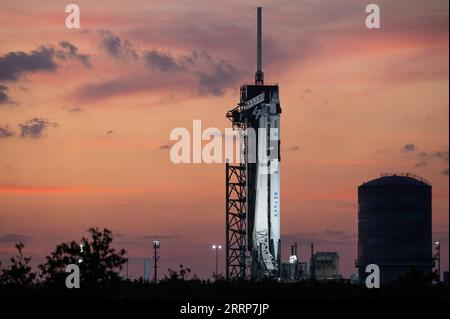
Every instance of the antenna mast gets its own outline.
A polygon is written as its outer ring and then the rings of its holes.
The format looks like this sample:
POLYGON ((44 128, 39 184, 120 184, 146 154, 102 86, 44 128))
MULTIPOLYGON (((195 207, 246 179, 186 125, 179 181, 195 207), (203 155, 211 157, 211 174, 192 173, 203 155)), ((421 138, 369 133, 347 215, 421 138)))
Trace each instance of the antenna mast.
POLYGON ((262 71, 262 7, 257 7, 257 71, 255 74, 255 84, 258 85, 263 85, 264 83, 264 74, 262 71))

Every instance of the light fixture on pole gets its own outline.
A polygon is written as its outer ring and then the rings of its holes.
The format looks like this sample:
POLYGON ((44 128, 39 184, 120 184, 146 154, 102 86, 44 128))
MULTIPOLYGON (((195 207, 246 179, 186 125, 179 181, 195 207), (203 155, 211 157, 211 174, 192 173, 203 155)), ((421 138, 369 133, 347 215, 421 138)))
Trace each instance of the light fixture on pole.
POLYGON ((157 271, 158 263, 157 265, 159 258, 158 254, 158 250, 160 247, 160 241, 158 240, 154 240, 153 243, 154 254, 153 258, 154 262, 154 283, 157 283, 157 271))

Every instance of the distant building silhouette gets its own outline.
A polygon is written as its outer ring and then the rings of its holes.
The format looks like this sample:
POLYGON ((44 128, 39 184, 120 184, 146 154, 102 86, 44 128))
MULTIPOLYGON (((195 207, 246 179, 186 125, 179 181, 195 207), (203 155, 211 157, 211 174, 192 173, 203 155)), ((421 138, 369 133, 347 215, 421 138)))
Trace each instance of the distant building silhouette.
POLYGON ((312 266, 311 268, 313 272, 310 277, 320 281, 327 280, 333 280, 342 278, 339 272, 339 254, 336 252, 318 252, 313 254, 311 262, 312 266))
POLYGON ((305 280, 307 277, 308 262, 300 262, 297 248, 297 244, 295 241, 291 247, 291 254, 289 258, 289 263, 281 263, 281 278, 283 282, 288 282, 292 283, 301 280, 305 280))
POLYGON ((151 280, 150 279, 150 272, 151 262, 150 258, 145 258, 144 261, 144 274, 143 279, 147 281, 151 280))
POLYGON ((358 258, 356 265, 359 269, 359 278, 363 283, 367 275, 365 271, 367 264, 377 264, 380 269, 380 279, 382 284, 393 281, 415 269, 425 274, 431 274, 433 265, 432 250, 432 188, 430 183, 415 174, 384 174, 379 178, 364 183, 358 187, 358 258))

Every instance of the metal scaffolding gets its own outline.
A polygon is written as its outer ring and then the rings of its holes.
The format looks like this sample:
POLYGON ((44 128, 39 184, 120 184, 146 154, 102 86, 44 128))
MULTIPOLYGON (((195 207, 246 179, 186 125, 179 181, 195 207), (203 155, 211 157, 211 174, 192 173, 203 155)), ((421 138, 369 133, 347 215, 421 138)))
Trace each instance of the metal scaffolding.
POLYGON ((246 262, 245 258, 246 246, 246 216, 247 212, 246 197, 246 165, 241 163, 237 165, 230 165, 227 161, 226 166, 226 280, 242 278, 246 278, 246 262))

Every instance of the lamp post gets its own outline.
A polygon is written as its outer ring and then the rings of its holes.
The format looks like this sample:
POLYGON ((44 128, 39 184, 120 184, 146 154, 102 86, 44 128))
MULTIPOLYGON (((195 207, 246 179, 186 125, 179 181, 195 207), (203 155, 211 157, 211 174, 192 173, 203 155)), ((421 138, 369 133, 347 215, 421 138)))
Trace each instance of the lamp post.
POLYGON ((215 272, 217 276, 218 274, 218 251, 223 248, 221 247, 223 246, 215 244, 211 246, 213 247, 212 248, 215 252, 215 272))
POLYGON ((160 241, 158 240, 154 240, 153 243, 154 254, 153 258, 154 262, 154 282, 156 285, 157 281, 157 269, 158 265, 157 265, 159 258, 158 254, 158 250, 160 247, 160 241))

